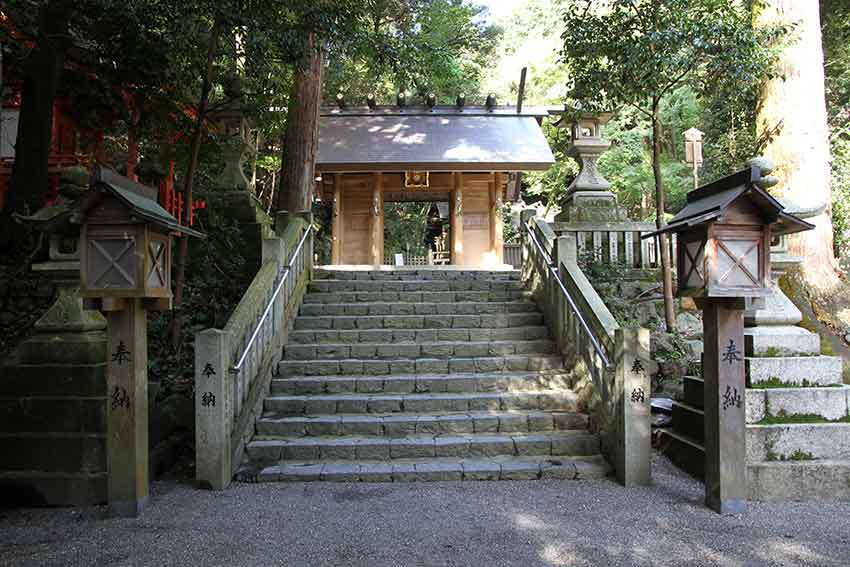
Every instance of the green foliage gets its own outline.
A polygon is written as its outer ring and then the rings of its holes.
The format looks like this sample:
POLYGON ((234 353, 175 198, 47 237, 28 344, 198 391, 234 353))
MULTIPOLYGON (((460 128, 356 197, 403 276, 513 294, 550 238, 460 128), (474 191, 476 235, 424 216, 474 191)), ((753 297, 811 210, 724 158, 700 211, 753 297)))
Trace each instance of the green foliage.
POLYGON ((428 225, 428 214, 431 202, 409 202, 407 203, 387 203, 384 207, 384 253, 387 261, 392 261, 392 254, 403 253, 422 257, 428 253, 425 244, 426 232, 428 225))
POLYGON ((776 377, 770 377, 768 380, 764 381, 755 382, 748 386, 753 389, 795 388, 834 387, 843 387, 839 384, 834 384, 822 385, 818 383, 809 381, 808 379, 803 379, 802 382, 785 382, 776 377))
MULTIPOLYGON (((630 0, 613 0, 602 5, 591 1, 579 1, 569 4, 564 13, 563 58, 571 70, 568 95, 576 108, 598 111, 630 107, 645 118, 672 126, 668 135, 659 124, 659 139, 647 133, 658 149, 675 158, 681 150, 681 132, 694 124, 698 116, 696 98, 707 101, 705 118, 717 114, 716 104, 723 103, 734 114, 740 107, 738 102, 750 100, 740 93, 752 94, 765 77, 773 54, 768 44, 785 30, 757 30, 753 28, 751 12, 745 4, 734 0, 666 0, 662 2, 634 2, 630 0)), ((661 162, 661 179, 653 179, 652 187, 661 192, 661 180, 674 186, 670 192, 674 202, 682 194, 684 169, 661 162)), ((641 192, 649 175, 639 169, 633 169, 622 179, 641 192)), ((713 155, 718 170, 727 168, 729 159, 743 161, 741 155, 727 156, 723 149, 713 155)), ((632 153, 623 157, 636 161, 632 139, 632 153)), ((754 119, 747 123, 754 128, 754 119)))
POLYGON ((818 414, 787 414, 783 409, 776 415, 767 415, 756 424, 763 425, 801 424, 839 423, 846 423, 850 422, 850 415, 845 416, 836 420, 829 420, 818 414))
POLYGON ((601 251, 585 250, 579 254, 578 261, 579 266, 602 299, 618 323, 625 326, 635 325, 639 324, 639 318, 638 307, 634 299, 626 297, 621 291, 619 284, 628 277, 630 269, 626 264, 602 262, 597 258, 601 251))
POLYGON ((652 103, 670 94, 680 85, 687 84, 702 96, 720 93, 732 93, 749 85, 760 83, 770 60, 770 51, 764 46, 769 37, 753 28, 750 12, 743 3, 732 0, 666 0, 662 2, 634 2, 630 0, 612 0, 603 7, 591 1, 579 1, 569 4, 564 12, 563 55, 571 70, 569 95, 586 109, 605 110, 626 105, 640 108, 645 114, 652 103))
POLYGON ((149 314, 149 336, 150 346, 149 379, 161 383, 160 396, 165 398, 173 392, 179 392, 190 395, 193 382, 194 360, 194 333, 210 327, 223 328, 254 275, 246 271, 246 260, 242 252, 246 244, 241 235, 238 222, 229 218, 219 209, 208 207, 204 213, 199 215, 197 228, 207 235, 207 239, 193 239, 190 243, 190 252, 183 303, 179 309, 186 321, 182 328, 181 347, 175 350, 171 347, 170 326, 174 313, 167 312, 149 314))
POLYGON ((479 16, 483 8, 460 0, 367 0, 355 27, 344 41, 336 41, 330 52, 330 61, 324 89, 324 98, 331 101, 338 91, 345 93, 350 102, 364 103, 367 93, 373 93, 380 102, 394 102, 396 92, 407 91, 415 97, 422 97, 431 92, 436 94, 440 102, 452 102, 458 93, 465 92, 470 102, 475 101, 484 71, 490 63, 498 34, 497 29, 484 23, 479 16))

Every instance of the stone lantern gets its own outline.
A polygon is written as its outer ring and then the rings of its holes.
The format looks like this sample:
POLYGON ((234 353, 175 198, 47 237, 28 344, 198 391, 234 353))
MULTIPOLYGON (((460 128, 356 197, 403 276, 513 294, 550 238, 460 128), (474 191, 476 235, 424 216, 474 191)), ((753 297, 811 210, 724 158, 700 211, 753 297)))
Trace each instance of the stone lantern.
POLYGON ((223 143, 221 144, 222 154, 225 164, 224 169, 216 181, 216 185, 223 189, 230 190, 247 190, 252 189, 251 184, 245 175, 242 167, 247 154, 256 151, 250 139, 250 135, 252 124, 245 115, 243 103, 243 96, 242 79, 237 73, 231 72, 224 77, 225 93, 230 101, 223 108, 210 113, 210 120, 218 126, 223 143))
POLYGON ((604 137, 604 126, 613 118, 613 112, 593 113, 572 110, 552 113, 562 117, 553 124, 559 128, 568 130, 570 134, 570 144, 566 154, 578 161, 580 166, 579 173, 566 190, 566 196, 561 205, 561 212, 555 220, 562 221, 613 221, 626 219, 625 213, 618 205, 615 195, 610 190, 610 184, 599 172, 597 163, 600 156, 609 149, 611 142, 604 137))
POLYGON ((812 225, 785 211, 783 205, 764 190, 773 181, 762 177, 762 168, 752 163, 748 168, 690 192, 685 206, 664 229, 643 238, 669 233, 678 233, 677 252, 678 296, 694 298, 703 312, 704 353, 703 357, 705 446, 705 500, 707 505, 719 513, 737 513, 744 510, 747 497, 744 329, 744 309, 758 306, 770 293, 770 247, 774 237, 812 229, 812 225))

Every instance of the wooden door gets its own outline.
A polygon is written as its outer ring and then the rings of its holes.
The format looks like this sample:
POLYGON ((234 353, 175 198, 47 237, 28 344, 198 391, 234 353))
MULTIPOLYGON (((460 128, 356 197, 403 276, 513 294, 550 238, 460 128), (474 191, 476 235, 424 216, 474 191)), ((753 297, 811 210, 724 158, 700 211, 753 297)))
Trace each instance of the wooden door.
POLYGON ((490 205, 490 186, 489 179, 482 176, 464 175, 463 200, 463 265, 482 266, 493 263, 491 248, 490 205))
MULTIPOLYGON (((373 186, 373 176, 369 174, 344 174, 341 180, 341 194, 342 240, 340 264, 372 264, 373 186)), ((379 215, 384 211, 380 210, 379 215)))

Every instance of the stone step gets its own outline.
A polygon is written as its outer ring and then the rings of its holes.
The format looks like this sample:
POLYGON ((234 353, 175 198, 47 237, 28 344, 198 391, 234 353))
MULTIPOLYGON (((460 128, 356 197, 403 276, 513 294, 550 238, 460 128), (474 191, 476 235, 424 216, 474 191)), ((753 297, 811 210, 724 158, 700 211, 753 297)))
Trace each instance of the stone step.
MULTIPOLYGON (((757 423, 769 415, 817 415, 829 420, 838 420, 850 414, 850 386, 835 386, 831 387, 793 388, 789 387, 746 389, 746 423, 757 423)), ((684 401, 687 406, 702 410, 703 406, 703 379, 685 376, 684 381, 684 401)))
POLYGON ((256 470, 237 472, 237 479, 255 482, 298 481, 379 482, 436 481, 515 480, 551 479, 566 480, 578 479, 584 480, 605 478, 611 469, 600 455, 585 457, 555 455, 537 457, 533 456, 459 459, 455 458, 411 459, 367 461, 331 461, 320 463, 309 461, 287 461, 256 470))
POLYGON ((705 456, 702 442, 674 430, 662 429, 658 437, 658 450, 672 461, 675 465, 691 475, 699 479, 704 479, 704 464, 705 456))
POLYGON ((842 358, 833 356, 816 356, 808 357, 802 356, 800 357, 746 357, 746 364, 747 377, 750 385, 763 382, 767 382, 773 379, 785 383, 803 386, 810 385, 821 385, 842 384, 842 358))
POLYGON ((447 359, 457 357, 470 358, 486 356, 506 356, 520 354, 552 354, 555 350, 554 342, 547 339, 525 341, 468 341, 460 342, 446 341, 422 343, 367 343, 345 344, 291 344, 284 347, 284 359, 303 361, 315 360, 366 359, 381 360, 405 358, 410 359, 426 358, 433 359, 447 359))
POLYGON ((350 414, 421 413, 448 412, 528 410, 575 412, 582 410, 577 396, 573 391, 553 390, 540 390, 520 392, 433 393, 399 394, 334 394, 312 395, 272 395, 265 398, 264 407, 265 412, 275 412, 291 415, 350 414))
POLYGON ((493 373, 468 373, 423 375, 349 376, 323 376, 277 379, 273 379, 271 385, 272 394, 400 393, 408 394, 419 393, 515 392, 526 390, 552 390, 569 388, 571 377, 570 373, 544 372, 495 372, 493 373))
POLYGON ((685 376, 683 379, 683 386, 684 402, 690 406, 699 409, 703 409, 704 401, 704 382, 702 378, 691 376, 685 376))
POLYGON ((359 269, 350 267, 332 268, 317 267, 314 271, 315 279, 358 280, 473 280, 520 280, 520 274, 519 270, 500 270, 466 269, 455 267, 435 267, 431 268, 415 267, 391 267, 387 266, 379 270, 371 269, 359 269))
POLYGON ((546 326, 534 326, 509 327, 501 328, 486 328, 410 329, 325 330, 294 330, 289 335, 289 344, 319 344, 342 343, 348 344, 363 343, 404 343, 413 342, 420 343, 444 341, 493 341, 545 339, 550 335, 546 326))
POLYGON ((399 438, 368 436, 298 437, 255 438, 246 445, 246 453, 250 461, 257 463, 270 463, 284 460, 307 461, 337 461, 415 459, 442 457, 469 458, 504 456, 548 456, 555 455, 590 456, 600 454, 599 437, 586 431, 548 431, 534 433, 447 435, 415 435, 399 438))
POLYGON ((779 356, 815 356, 820 354, 820 336, 800 327, 792 326, 764 326, 762 327, 748 327, 744 329, 745 347, 746 355, 752 357, 779 356))
POLYGON ((459 315, 484 315, 516 313, 534 313, 538 311, 537 305, 529 301, 507 301, 503 302, 459 302, 437 303, 416 303, 406 302, 384 303, 303 303, 300 310, 300 316, 316 317, 345 315, 349 316, 428 315, 450 316, 459 315))
MULTIPOLYGON (((756 501, 833 501, 850 499, 850 460, 820 459, 799 461, 773 461, 747 462, 748 482, 748 499, 756 501)), ((660 451, 678 466, 698 479, 704 479, 704 451, 702 445, 687 437, 664 429, 660 434, 659 447, 660 451)))
POLYGON ((850 423, 793 423, 795 424, 747 425, 747 462, 752 463, 766 461, 793 459, 795 454, 799 452, 815 459, 827 459, 850 460, 850 423))
POLYGON ((834 421, 847 417, 850 413, 850 387, 846 386, 839 387, 748 389, 746 394, 747 408, 747 423, 756 423, 768 416, 813 415, 834 421))
POLYGON ((295 319, 293 327, 297 330, 355 330, 398 329, 405 330, 457 328, 462 329, 483 328, 492 329, 543 325, 544 319, 543 314, 539 312, 462 315, 389 315, 367 316, 340 315, 334 316, 300 316, 295 319))
POLYGON ((342 435, 401 437, 418 434, 522 433, 538 431, 586 430, 588 426, 588 415, 580 413, 569 412, 517 411, 477 411, 462 413, 415 414, 346 414, 303 416, 282 416, 271 413, 264 414, 256 423, 257 435, 292 437, 342 435))
POLYGON ((675 432, 685 435, 701 444, 704 440, 704 413, 702 409, 694 407, 684 403, 673 401, 672 421, 675 432))
MULTIPOLYGON (((422 299, 433 294, 439 294, 445 296, 456 296, 452 301, 468 293, 483 294, 490 298, 489 294, 506 293, 526 293, 521 282, 508 280, 454 280, 450 281, 420 280, 353 281, 348 280, 315 280, 309 284, 307 297, 318 295, 344 295, 353 294, 359 298, 362 294, 387 293, 397 294, 403 298, 413 297, 422 299)), ((406 301, 411 299, 402 299, 406 301)))
POLYGON ((372 359, 308 360, 281 360, 278 365, 279 375, 283 377, 308 376, 358 375, 363 374, 377 376, 392 374, 423 374, 488 373, 506 371, 534 371, 563 370, 563 358, 556 355, 524 354, 522 355, 467 358, 438 359, 434 358, 376 360, 372 359))
POLYGON ((310 293, 304 297, 304 304, 346 304, 363 302, 374 303, 424 303, 483 302, 505 302, 527 300, 531 297, 528 292, 517 290, 513 291, 458 291, 436 292, 403 291, 355 292, 310 293))
POLYGON ((813 461, 776 461, 748 464, 748 492, 750 500, 767 501, 813 501, 834 502, 838 500, 850 500, 850 460, 817 460, 813 461))

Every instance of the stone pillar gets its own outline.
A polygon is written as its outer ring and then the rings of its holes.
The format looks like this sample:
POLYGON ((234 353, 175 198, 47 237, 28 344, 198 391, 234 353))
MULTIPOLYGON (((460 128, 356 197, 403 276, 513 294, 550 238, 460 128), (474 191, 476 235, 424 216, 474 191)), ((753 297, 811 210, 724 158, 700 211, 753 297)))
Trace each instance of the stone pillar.
POLYGON ((646 485, 651 484, 651 415, 650 406, 651 386, 648 368, 650 332, 646 328, 623 328, 615 331, 614 350, 615 375, 614 380, 614 398, 616 402, 614 439, 615 464, 617 480, 625 486, 646 485))
POLYGON ((232 450, 231 445, 232 417, 232 401, 229 396, 231 380, 227 334, 217 329, 208 329, 195 334, 195 363, 196 469, 196 480, 200 486, 217 490, 222 490, 228 486, 232 477, 232 450))
POLYGON ((742 512, 746 509, 747 491, 745 386, 745 375, 743 319, 744 300, 707 300, 700 302, 703 313, 703 330, 705 349, 703 359, 704 397, 705 497, 706 505, 721 514, 742 512))

